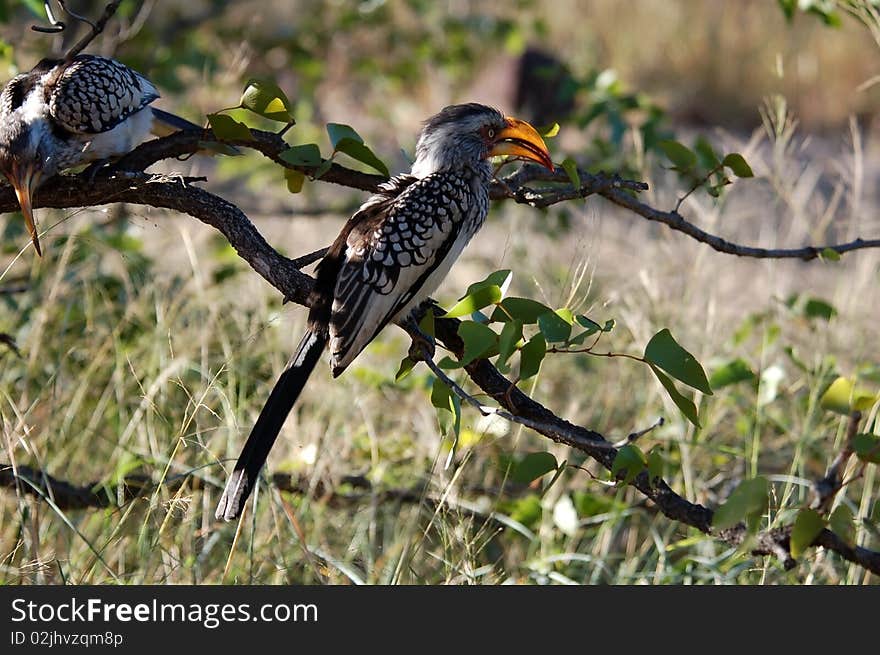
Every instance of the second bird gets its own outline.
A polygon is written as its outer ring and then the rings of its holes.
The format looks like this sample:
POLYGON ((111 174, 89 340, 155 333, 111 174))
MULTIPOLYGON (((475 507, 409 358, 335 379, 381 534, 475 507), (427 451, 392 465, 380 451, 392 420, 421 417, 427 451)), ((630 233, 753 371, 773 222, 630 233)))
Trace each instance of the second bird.
POLYGON ((216 512, 217 518, 231 520, 239 516, 285 420, 328 343, 332 375, 336 378, 388 323, 407 323, 415 309, 435 291, 474 234, 481 228, 488 212, 492 168, 489 158, 503 155, 534 161, 552 170, 553 164, 543 139, 531 125, 486 106, 472 103, 447 107, 426 122, 416 146, 416 159, 409 174, 393 178, 361 206, 344 227, 317 268, 315 285, 311 296, 308 328, 296 353, 279 378, 259 416, 228 481, 216 512))
POLYGON ((32 208, 32 195, 41 183, 63 170, 93 162, 99 162, 126 154, 150 134, 163 135, 179 129, 201 129, 196 125, 176 116, 148 106, 160 96, 154 85, 141 75, 118 61, 92 55, 80 55, 66 60, 44 59, 30 71, 17 76, 8 83, 0 96, 0 170, 13 186, 36 252, 42 254, 32 208))

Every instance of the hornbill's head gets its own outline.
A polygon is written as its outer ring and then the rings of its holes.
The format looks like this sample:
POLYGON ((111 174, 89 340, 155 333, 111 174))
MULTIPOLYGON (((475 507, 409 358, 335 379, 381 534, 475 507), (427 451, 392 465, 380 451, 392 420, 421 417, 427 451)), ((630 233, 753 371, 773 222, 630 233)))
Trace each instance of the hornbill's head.
POLYGON ((26 93, 24 76, 20 76, 9 83, 0 97, 0 171, 14 188, 29 232, 37 253, 41 253, 32 207, 32 195, 42 182, 58 173, 57 141, 45 116, 40 115, 45 108, 45 103, 36 102, 26 93))
POLYGON ((476 103, 448 106, 426 121, 416 147, 416 159, 412 169, 413 176, 424 177, 438 171, 478 165, 489 157, 507 155, 517 159, 536 161, 550 170, 554 168, 547 147, 538 132, 527 122, 506 116, 496 109, 476 103))
POLYGON ((50 178, 57 172, 57 166, 53 165, 54 158, 51 151, 49 140, 40 138, 38 130, 20 123, 17 131, 5 129, 0 130, 0 170, 13 187, 20 205, 22 214, 37 253, 42 255, 32 207, 32 195, 44 180, 50 178))

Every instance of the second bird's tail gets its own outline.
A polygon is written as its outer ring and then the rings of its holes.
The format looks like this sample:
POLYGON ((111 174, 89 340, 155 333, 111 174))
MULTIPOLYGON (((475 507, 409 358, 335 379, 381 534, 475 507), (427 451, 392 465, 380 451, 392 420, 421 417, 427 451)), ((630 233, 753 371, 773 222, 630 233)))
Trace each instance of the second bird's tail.
POLYGON ((262 410, 241 452, 218 505, 215 515, 217 519, 234 520, 239 516, 286 418, 298 398, 315 366, 320 359, 327 341, 327 337, 310 329, 303 338, 294 357, 280 376, 262 410))

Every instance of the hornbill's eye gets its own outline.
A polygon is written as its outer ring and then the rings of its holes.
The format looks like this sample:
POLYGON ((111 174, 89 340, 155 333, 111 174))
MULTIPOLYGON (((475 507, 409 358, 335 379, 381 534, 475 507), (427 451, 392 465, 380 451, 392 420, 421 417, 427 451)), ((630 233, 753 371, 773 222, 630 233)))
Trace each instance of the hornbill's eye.
POLYGON ((488 138, 494 138, 495 134, 495 129, 490 127, 489 127, 487 131, 487 134, 488 138))

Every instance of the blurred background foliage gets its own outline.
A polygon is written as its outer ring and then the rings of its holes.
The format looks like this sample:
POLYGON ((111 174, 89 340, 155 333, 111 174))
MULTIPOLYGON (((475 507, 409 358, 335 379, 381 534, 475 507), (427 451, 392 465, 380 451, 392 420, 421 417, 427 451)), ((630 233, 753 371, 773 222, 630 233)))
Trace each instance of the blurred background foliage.
MULTIPOLYGON (((628 488, 609 488, 606 477, 582 457, 525 431, 464 412, 455 451, 431 404, 430 377, 420 368, 398 383, 394 375, 407 344, 390 329, 336 382, 320 369, 274 450, 269 469, 303 476, 309 493, 297 496, 263 490, 258 513, 232 546, 235 526, 217 526, 211 514, 223 473, 217 461, 237 451, 299 335, 305 317, 245 266, 220 236, 195 221, 148 208, 112 205, 91 210, 39 211, 48 256, 17 255, 27 239, 19 216, 4 216, 0 312, 0 404, 6 459, 41 467, 58 477, 112 484, 129 475, 191 474, 208 488, 170 487, 118 510, 56 513, 39 502, 9 496, 0 503, 0 582, 569 582, 652 583, 875 582, 875 578, 828 555, 809 557, 792 573, 664 519, 628 488), (421 504, 341 486, 342 497, 324 497, 315 489, 361 473, 379 490, 416 491, 421 504), (529 483, 509 478, 533 451, 573 465, 529 483)), ((163 94, 157 105, 202 123, 206 114, 235 105, 248 78, 273 79, 291 99, 297 123, 284 137, 292 144, 316 142, 328 154, 327 122, 351 124, 394 173, 406 169, 421 121, 449 102, 485 101, 541 125, 562 125, 551 146, 556 162, 570 155, 587 169, 617 172, 651 182, 644 201, 671 209, 691 183, 673 173, 661 144, 666 138, 744 153, 757 177, 736 182, 719 198, 693 193, 681 209, 690 221, 739 242, 779 247, 874 236, 880 226, 877 145, 880 57, 874 0, 521 0, 509 2, 191 0, 127 2, 89 51, 116 57, 153 79, 163 94)), ((746 260, 725 256, 592 198, 539 211, 500 203, 437 297, 448 305, 494 269, 514 270, 510 292, 617 324, 602 342, 611 351, 640 353, 652 334, 666 326, 707 367, 716 395, 697 398, 703 429, 683 419, 651 375, 621 359, 548 355, 529 391, 560 415, 617 437, 668 418, 639 444, 658 455, 670 485, 690 500, 717 507, 744 478, 767 475, 773 501, 760 527, 789 523, 843 438, 845 422, 819 404, 824 391, 838 375, 857 377, 874 390, 880 385, 876 338, 880 266, 872 252, 812 264, 746 260)), ((241 206, 278 250, 294 256, 325 246, 365 194, 316 182, 291 196, 280 168, 256 154, 168 163, 167 171, 209 175, 208 188, 241 206)), ((42 17, 42 2, 0 0, 0 77, 7 78, 71 44, 77 35, 50 36, 29 31, 42 17)), ((859 543, 878 548, 875 466, 841 494, 859 521, 859 543)), ((97 17, 105 2, 86 0, 69 3, 79 13, 97 17)), ((254 127, 279 128, 252 115, 232 113, 254 127)))
MULTIPOLYGON (((275 80, 293 100, 302 138, 309 138, 327 121, 354 124, 370 143, 382 144, 387 152, 410 148, 417 122, 444 104, 464 99, 496 103, 542 125, 555 121, 586 128, 578 137, 590 140, 589 162, 610 168, 633 163, 636 152, 623 161, 622 148, 651 150, 659 136, 673 124, 747 131, 762 123, 757 108, 767 96, 780 94, 806 130, 830 132, 843 126, 852 114, 870 122, 880 101, 880 88, 867 82, 876 75, 876 44, 846 2, 769 0, 677 0, 642 0, 630 6, 611 0, 545 2, 526 0, 504 3, 473 1, 438 3, 416 0, 350 2, 309 0, 291 2, 198 0, 185 3, 123 2, 118 18, 92 50, 117 56, 155 81, 165 96, 164 104, 195 119, 234 102, 245 80, 256 76, 275 80)), ((72 32, 61 38, 29 32, 26 27, 42 17, 42 2, 3 0, 0 10, 2 46, 0 66, 10 76, 74 41, 72 32)), ((99 0, 70 3, 83 15, 97 16, 105 4, 99 0)))

